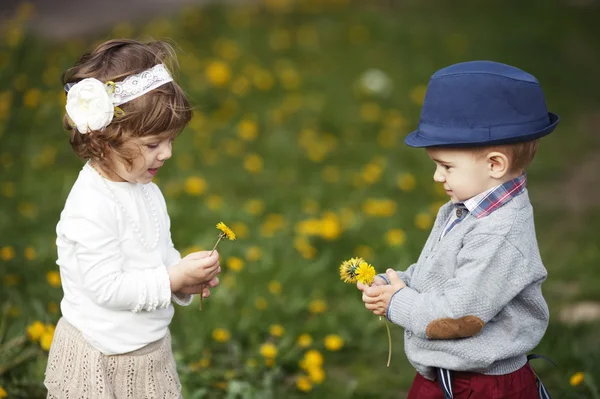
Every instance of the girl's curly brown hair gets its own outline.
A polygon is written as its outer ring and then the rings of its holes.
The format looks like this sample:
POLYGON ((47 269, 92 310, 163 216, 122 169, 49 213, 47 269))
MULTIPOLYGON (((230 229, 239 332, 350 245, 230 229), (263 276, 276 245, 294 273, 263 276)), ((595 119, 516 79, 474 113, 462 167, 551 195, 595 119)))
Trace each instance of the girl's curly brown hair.
MULTIPOLYGON (((173 81, 160 86, 145 94, 120 106, 125 115, 114 118, 104 129, 86 134, 80 134, 75 127, 70 124, 67 115, 63 119, 63 125, 67 130, 71 130, 70 142, 74 151, 80 158, 97 162, 103 167, 109 167, 105 155, 108 151, 112 151, 125 162, 131 166, 134 158, 139 154, 139 147, 130 145, 130 139, 148 136, 156 136, 161 139, 174 138, 179 134, 191 119, 192 113, 189 103, 182 89, 173 81)), ((177 66, 177 60, 173 48, 167 43, 159 41, 141 42, 129 39, 115 39, 102 43, 92 51, 83 55, 75 66, 65 71, 62 77, 62 84, 74 83, 86 78, 95 78, 104 83, 108 81, 118 82, 130 75, 139 73, 162 62, 173 75, 177 66)))

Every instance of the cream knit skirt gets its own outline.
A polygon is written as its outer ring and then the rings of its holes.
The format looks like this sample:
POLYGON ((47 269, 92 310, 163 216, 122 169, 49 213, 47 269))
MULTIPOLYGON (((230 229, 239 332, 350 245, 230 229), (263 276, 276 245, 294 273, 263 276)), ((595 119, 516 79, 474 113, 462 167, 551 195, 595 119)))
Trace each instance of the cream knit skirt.
POLYGON ((181 385, 177 374, 175 362, 172 354, 170 333, 160 340, 152 343, 138 350, 124 354, 108 356, 95 349, 83 338, 82 334, 62 317, 57 324, 49 355, 44 384, 48 390, 48 399, 156 399, 181 399, 181 385))

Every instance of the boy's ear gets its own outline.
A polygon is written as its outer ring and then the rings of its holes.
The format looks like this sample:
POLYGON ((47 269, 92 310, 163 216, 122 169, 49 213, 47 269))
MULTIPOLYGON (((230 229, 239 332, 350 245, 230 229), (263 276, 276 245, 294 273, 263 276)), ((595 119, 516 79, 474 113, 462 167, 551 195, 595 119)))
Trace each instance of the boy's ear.
POLYGON ((486 158, 487 162, 488 173, 491 177, 496 179, 500 179, 505 176, 508 172, 510 168, 510 164, 507 156, 501 152, 495 151, 487 154, 486 158))

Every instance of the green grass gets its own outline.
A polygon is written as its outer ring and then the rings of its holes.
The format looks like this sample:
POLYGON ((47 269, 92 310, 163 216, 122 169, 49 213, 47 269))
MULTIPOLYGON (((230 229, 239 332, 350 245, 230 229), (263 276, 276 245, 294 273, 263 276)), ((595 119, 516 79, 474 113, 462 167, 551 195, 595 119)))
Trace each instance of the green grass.
MULTIPOLYGON (((417 214, 434 216, 433 205, 445 199, 436 192, 431 176, 433 168, 424 152, 407 148, 401 140, 417 123, 420 107, 413 99, 435 70, 463 60, 490 59, 518 66, 538 77, 545 92, 549 109, 562 115, 559 129, 543 141, 539 154, 528 173, 531 193, 557 191, 573 166, 593 154, 598 145, 592 127, 581 123, 599 104, 597 66, 599 61, 598 8, 569 7, 556 0, 539 5, 495 1, 450 3, 437 1, 375 2, 343 6, 331 1, 282 13, 249 7, 190 9, 173 18, 154 20, 137 27, 124 26, 89 39, 52 44, 27 34, 10 46, 20 23, 9 23, 0 40, 0 257, 0 300, 5 304, 4 341, 20 336, 35 319, 54 324, 60 315, 48 309, 61 300, 61 289, 48 285, 46 273, 57 270, 54 229, 66 197, 81 165, 69 147, 67 134, 61 130, 62 107, 60 73, 75 62, 81 51, 106 38, 119 36, 171 38, 179 47, 181 70, 179 79, 196 108, 196 119, 175 142, 173 159, 161 170, 158 182, 166 196, 171 216, 173 241, 184 253, 193 248, 212 248, 218 231, 213 226, 220 220, 237 229, 241 239, 218 246, 225 265, 232 256, 245 260, 241 272, 224 267, 222 283, 198 312, 197 303, 186 309, 177 307, 172 327, 174 347, 186 398, 223 397, 225 391, 248 390, 246 397, 352 397, 403 398, 415 373, 402 352, 402 330, 393 328, 394 349, 391 366, 386 368, 387 342, 384 324, 364 309, 357 289, 340 281, 336 270, 341 261, 360 252, 380 271, 388 267, 403 269, 416 259, 429 231, 416 226, 417 214), (315 340, 310 347, 323 353, 326 379, 304 395, 295 388, 295 377, 303 373, 298 364, 305 351, 296 346, 296 338, 306 332, 315 340), (390 96, 369 96, 356 87, 361 73, 375 67, 390 76, 394 86, 390 96), (325 216, 342 229, 330 239, 297 233, 298 222, 325 216), (365 214, 364 203, 371 198, 392 200, 397 208, 391 217, 376 217, 365 214), (205 72, 214 60, 224 61, 232 75, 223 87, 213 87, 205 72), (238 136, 238 123, 245 118, 257 122, 258 138, 247 142, 238 136), (275 367, 266 367, 258 348, 267 341, 279 348, 275 367), (393 248, 385 241, 386 231, 399 228, 406 233, 406 243, 393 248), (191 195, 186 185, 190 177, 201 177, 208 186, 201 195, 191 195), (412 191, 399 190, 396 178, 405 172, 413 175, 417 183, 412 191), (331 333, 344 339, 341 351, 327 351, 322 340, 331 333), (263 168, 256 174, 243 168, 248 154, 259 154, 263 168), (239 55, 230 59, 218 51, 223 38, 233 42, 239 55), (216 343, 211 336, 215 328, 227 329, 232 337, 227 343, 216 343), (248 200, 261 199, 265 209, 255 215, 247 211, 248 200), (299 75, 299 86, 278 76, 289 67, 299 75), (309 304, 316 299, 326 301, 325 313, 310 313, 309 304), (286 333, 277 339, 268 333, 270 324, 282 324, 286 333), (261 259, 248 261, 246 251, 255 246, 261 249, 261 259), (241 76, 251 80, 246 94, 236 94, 241 76), (272 87, 262 91, 259 87, 265 70, 272 79, 272 87), (268 291, 272 280, 281 283, 281 294, 268 291), (284 43, 287 36, 290 46, 274 49, 270 42, 284 43), (200 368, 200 359, 211 359, 209 368, 200 368), (325 182, 323 170, 338 176, 325 182), (260 297, 267 305, 266 310, 255 307, 260 297), (27 247, 35 249, 35 257, 25 257, 27 247), (394 125, 389 116, 401 115, 400 123, 394 125), (376 110, 365 118, 365 104, 376 110), (363 173, 367 164, 376 172, 363 173), (316 135, 307 140, 309 129, 316 135)), ((598 325, 565 326, 557 318, 561 307, 580 300, 599 301, 597 267, 600 257, 595 230, 600 226, 600 212, 596 206, 582 214, 569 214, 564 206, 546 207, 546 198, 533 195, 539 244, 549 275, 544 291, 552 312, 550 328, 536 351, 550 357, 559 365, 555 368, 539 361, 532 364, 555 398, 589 398, 584 386, 570 387, 568 378, 577 370, 600 376, 598 325)), ((12 397, 43 398, 42 378, 47 354, 35 343, 28 343, 0 356, 0 368, 28 347, 32 358, 0 375, 0 384, 12 397)))

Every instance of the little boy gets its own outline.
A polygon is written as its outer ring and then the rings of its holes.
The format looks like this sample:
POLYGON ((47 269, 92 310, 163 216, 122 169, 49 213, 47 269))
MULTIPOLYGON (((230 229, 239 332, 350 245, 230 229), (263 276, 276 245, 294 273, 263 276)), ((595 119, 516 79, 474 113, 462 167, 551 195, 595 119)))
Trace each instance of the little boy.
POLYGON ((405 329, 405 353, 417 372, 408 399, 431 399, 458 398, 485 399, 496 398, 513 399, 550 398, 528 363, 527 353, 539 343, 548 325, 549 312, 540 287, 547 275, 539 253, 535 232, 532 207, 527 192, 525 170, 535 156, 539 139, 553 131, 560 120, 558 115, 548 112, 542 90, 535 77, 515 67, 488 61, 475 61, 452 65, 437 72, 431 77, 427 90, 418 129, 405 138, 405 143, 413 147, 424 147, 436 166, 433 179, 443 185, 451 201, 440 208, 430 235, 417 262, 401 273, 388 269, 386 274, 378 276, 371 287, 359 284, 365 306, 375 314, 384 316, 405 329))

